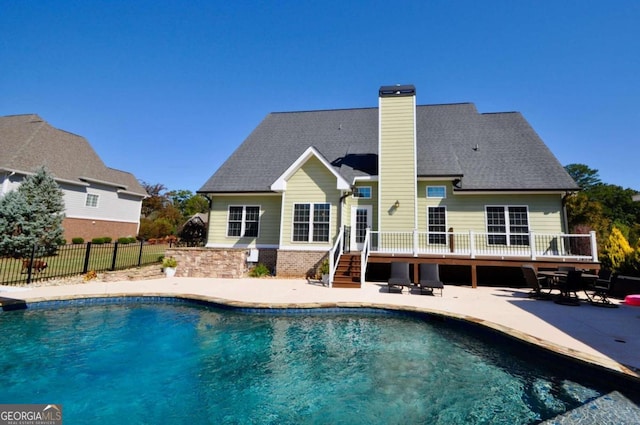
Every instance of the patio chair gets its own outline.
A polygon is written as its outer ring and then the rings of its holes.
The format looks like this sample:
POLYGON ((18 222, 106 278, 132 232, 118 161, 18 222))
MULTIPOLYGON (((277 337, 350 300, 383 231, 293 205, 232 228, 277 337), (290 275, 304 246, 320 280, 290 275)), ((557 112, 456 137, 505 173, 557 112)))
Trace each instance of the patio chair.
POLYGON ((551 300, 551 292, 552 288, 548 281, 546 277, 542 276, 538 276, 533 266, 527 265, 523 265, 521 268, 524 277, 527 284, 533 289, 530 293, 530 297, 540 299, 547 300, 551 300), (543 288, 548 290, 548 292, 543 292, 543 288))
POLYGON ((390 276, 388 280, 388 292, 391 292, 391 287, 399 287, 401 293, 405 286, 411 289, 412 283, 410 278, 409 269, 409 263, 405 262, 391 262, 390 276))
POLYGON ((439 268, 438 264, 430 264, 424 263, 419 265, 419 285, 421 294, 425 293, 424 290, 428 294, 434 295, 434 289, 440 289, 440 296, 442 296, 444 286, 442 282, 439 277, 439 268))
POLYGON ((608 297, 610 293, 614 277, 610 269, 601 269, 599 272, 598 277, 591 288, 591 295, 586 291, 589 303, 596 306, 615 308, 619 307, 618 305, 613 303, 608 297))
POLYGON ((580 305, 577 291, 583 289, 582 272, 577 270, 569 270, 565 279, 560 281, 559 283, 561 294, 559 298, 555 302, 563 305, 578 306, 580 305))

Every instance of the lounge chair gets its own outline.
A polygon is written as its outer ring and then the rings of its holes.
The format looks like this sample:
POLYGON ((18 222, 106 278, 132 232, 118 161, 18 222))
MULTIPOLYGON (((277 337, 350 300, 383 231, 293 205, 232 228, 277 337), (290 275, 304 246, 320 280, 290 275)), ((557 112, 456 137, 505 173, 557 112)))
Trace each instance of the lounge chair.
POLYGON ((613 276, 611 271, 606 269, 601 269, 596 280, 591 288, 591 294, 587 291, 585 291, 590 304, 597 306, 616 308, 620 306, 610 301, 608 297, 610 293, 613 281, 613 276))
POLYGON ((420 272, 419 285, 421 294, 425 293, 424 290, 428 294, 434 295, 434 289, 440 289, 440 296, 442 296, 444 286, 442 282, 439 277, 439 268, 438 264, 430 264, 424 263, 419 265, 419 274, 420 272))
POLYGON ((388 291, 391 292, 391 287, 399 287, 401 293, 405 286, 411 289, 412 285, 409 272, 409 263, 403 262, 391 262, 390 276, 388 280, 388 291))
POLYGON ((538 276, 533 266, 525 265, 521 267, 521 269, 526 282, 532 289, 530 293, 530 297, 540 299, 547 300, 551 300, 551 292, 552 288, 548 281, 546 277, 542 276, 538 276), (543 288, 548 290, 548 292, 543 292, 543 288))

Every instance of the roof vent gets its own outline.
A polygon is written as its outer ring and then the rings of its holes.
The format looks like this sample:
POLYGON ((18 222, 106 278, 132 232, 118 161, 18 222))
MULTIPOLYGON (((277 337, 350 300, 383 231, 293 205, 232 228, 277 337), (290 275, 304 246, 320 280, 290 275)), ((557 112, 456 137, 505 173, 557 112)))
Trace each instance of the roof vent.
POLYGON ((379 92, 379 97, 387 97, 410 96, 415 96, 416 91, 414 85, 397 85, 393 86, 384 86, 380 87, 379 92))

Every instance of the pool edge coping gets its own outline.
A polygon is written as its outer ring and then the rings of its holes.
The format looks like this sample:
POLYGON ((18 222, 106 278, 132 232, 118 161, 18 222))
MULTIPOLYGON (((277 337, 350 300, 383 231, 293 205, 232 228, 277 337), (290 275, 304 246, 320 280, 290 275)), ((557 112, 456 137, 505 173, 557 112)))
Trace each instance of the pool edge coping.
POLYGON ((35 297, 24 300, 28 308, 29 304, 56 301, 66 301, 87 299, 130 298, 137 297, 146 298, 159 297, 198 301, 238 309, 248 308, 253 309, 310 309, 353 308, 365 308, 424 314, 445 318, 450 318, 485 327, 506 336, 551 352, 571 361, 577 361, 593 367, 597 367, 635 381, 640 385, 640 371, 632 367, 603 356, 596 356, 551 342, 507 326, 473 316, 430 308, 370 302, 351 302, 345 301, 292 303, 294 302, 272 303, 266 303, 234 300, 198 294, 163 292, 125 292, 121 293, 97 294, 73 294, 44 297, 35 297))

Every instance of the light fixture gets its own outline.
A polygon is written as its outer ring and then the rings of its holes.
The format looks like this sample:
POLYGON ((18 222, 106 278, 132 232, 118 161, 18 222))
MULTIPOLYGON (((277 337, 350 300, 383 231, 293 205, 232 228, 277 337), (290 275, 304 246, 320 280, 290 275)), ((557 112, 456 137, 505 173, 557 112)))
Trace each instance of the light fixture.
POLYGON ((394 204, 394 206, 396 209, 399 208, 400 205, 399 200, 396 200, 394 204))

